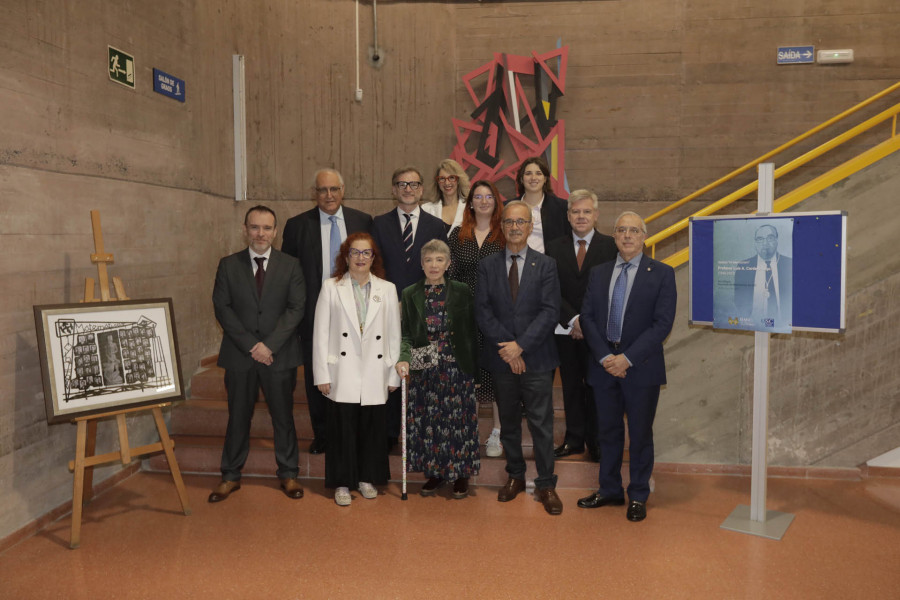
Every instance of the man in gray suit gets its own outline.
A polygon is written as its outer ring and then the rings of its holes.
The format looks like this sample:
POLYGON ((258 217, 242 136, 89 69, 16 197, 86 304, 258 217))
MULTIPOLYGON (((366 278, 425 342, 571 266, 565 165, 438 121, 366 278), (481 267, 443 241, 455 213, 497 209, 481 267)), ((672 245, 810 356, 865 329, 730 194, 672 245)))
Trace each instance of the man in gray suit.
POLYGON ((208 498, 209 502, 219 502, 240 488, 241 471, 249 453, 250 425, 256 400, 261 386, 272 418, 277 472, 282 489, 289 498, 298 499, 304 495, 298 479, 298 447, 293 414, 292 388, 301 356, 296 330, 303 315, 305 295, 301 266, 297 260, 271 247, 277 231, 275 213, 268 207, 259 205, 251 208, 245 215, 243 231, 249 247, 222 259, 218 267, 213 294, 215 315, 224 332, 217 364, 225 369, 229 416, 221 464, 222 480, 208 498))
POLYGON ((479 263, 475 302, 476 321, 484 336, 482 365, 493 374, 501 425, 501 440, 506 453, 508 480, 498 493, 498 501, 506 503, 525 489, 526 462, 523 455, 521 435, 522 409, 523 403, 532 437, 538 476, 535 480, 535 495, 550 515, 562 514, 562 503, 555 491, 557 478, 554 472, 552 383, 554 369, 560 364, 553 336, 560 311, 560 286, 555 260, 528 247, 527 241, 532 229, 532 211, 523 201, 513 201, 504 207, 501 224, 507 242, 505 251, 490 255, 479 263))

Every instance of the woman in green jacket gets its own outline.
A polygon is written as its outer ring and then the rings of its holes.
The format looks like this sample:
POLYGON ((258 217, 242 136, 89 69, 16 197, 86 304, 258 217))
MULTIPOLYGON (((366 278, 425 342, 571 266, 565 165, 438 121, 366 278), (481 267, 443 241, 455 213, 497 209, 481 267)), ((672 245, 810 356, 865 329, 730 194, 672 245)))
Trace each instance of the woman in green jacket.
POLYGON ((436 239, 425 244, 420 252, 425 279, 403 290, 401 301, 401 353, 396 368, 401 377, 411 373, 407 405, 407 444, 408 472, 422 472, 429 478, 420 493, 424 496, 434 495, 439 487, 448 481, 453 482, 453 498, 467 497, 469 478, 478 474, 480 463, 478 432, 478 410, 475 392, 477 341, 472 294, 466 284, 444 278, 450 263, 450 250, 446 243, 436 239))

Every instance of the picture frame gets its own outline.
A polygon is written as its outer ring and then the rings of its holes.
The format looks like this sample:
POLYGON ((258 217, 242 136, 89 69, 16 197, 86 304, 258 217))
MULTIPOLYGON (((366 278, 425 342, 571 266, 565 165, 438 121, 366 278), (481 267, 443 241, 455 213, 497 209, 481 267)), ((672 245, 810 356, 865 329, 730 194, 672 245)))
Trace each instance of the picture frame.
POLYGON ((171 297, 158 299, 48 305, 33 306, 47 420, 49 424, 70 421, 77 417, 175 400, 185 399, 171 297))

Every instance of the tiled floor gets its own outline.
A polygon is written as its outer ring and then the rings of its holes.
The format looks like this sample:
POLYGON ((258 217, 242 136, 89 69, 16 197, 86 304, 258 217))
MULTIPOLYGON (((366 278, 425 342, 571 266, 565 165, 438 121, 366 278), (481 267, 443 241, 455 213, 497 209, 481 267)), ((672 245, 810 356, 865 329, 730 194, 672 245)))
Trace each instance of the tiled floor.
POLYGON ((781 542, 728 531, 718 527, 737 504, 748 504, 750 481, 745 477, 658 473, 646 522, 629 523, 621 507, 581 510, 574 503, 589 490, 560 490, 566 508, 560 517, 550 517, 528 494, 506 504, 496 502, 496 487, 476 487, 466 500, 451 500, 445 487, 439 497, 423 498, 413 492, 405 503, 393 483, 375 500, 363 500, 356 491, 351 508, 337 508, 318 480, 306 480, 306 498, 292 502, 279 491, 276 479, 245 479, 243 488, 223 503, 210 506, 205 499, 217 478, 192 475, 185 479, 194 514, 182 516, 174 487, 166 474, 139 473, 97 497, 85 510, 81 549, 68 550, 70 518, 66 517, 0 555, 0 599, 260 598, 473 598, 491 600, 510 598, 620 598, 761 599, 900 598, 900 478, 874 478, 861 481, 769 479, 767 508, 796 514, 781 542))

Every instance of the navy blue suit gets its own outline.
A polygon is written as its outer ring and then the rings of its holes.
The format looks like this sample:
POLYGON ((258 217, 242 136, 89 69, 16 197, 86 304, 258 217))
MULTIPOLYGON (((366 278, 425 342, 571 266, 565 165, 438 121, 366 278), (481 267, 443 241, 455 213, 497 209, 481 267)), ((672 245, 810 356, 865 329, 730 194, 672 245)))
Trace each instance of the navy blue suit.
POLYGON ((533 441, 535 460, 538 473, 535 484, 538 489, 555 487, 553 442, 552 374, 559 363, 557 349, 553 336, 560 309, 560 288, 555 260, 527 247, 521 266, 521 277, 516 302, 512 300, 506 263, 506 252, 497 252, 479 261, 475 301, 476 322, 484 337, 481 365, 493 374, 501 423, 501 438, 507 458, 506 470, 511 478, 525 480, 526 466, 521 445, 521 408, 523 401, 533 441), (523 351, 522 356, 527 371, 517 375, 499 355, 498 343, 516 341, 523 351))
POLYGON ((415 230, 412 252, 408 262, 402 239, 402 233, 405 220, 400 218, 396 208, 373 219, 372 235, 381 254, 387 279, 396 285, 398 298, 402 296, 402 290, 426 277, 421 265, 421 249, 424 244, 433 239, 446 240, 446 226, 444 222, 420 209, 417 226, 415 230))
POLYGON ((674 269, 643 254, 633 280, 633 285, 625 307, 620 345, 618 349, 607 340, 607 324, 609 305, 609 290, 616 263, 608 262, 592 269, 580 316, 582 329, 592 353, 588 380, 594 391, 598 420, 598 435, 601 453, 599 493, 604 496, 623 497, 621 472, 624 444, 623 414, 628 416, 630 471, 628 495, 631 500, 646 501, 649 495, 649 481, 654 461, 654 452, 652 428, 661 386, 666 383, 663 343, 673 327, 677 297, 674 269), (624 378, 617 378, 607 373, 600 361, 609 354, 624 354, 631 363, 624 378))

